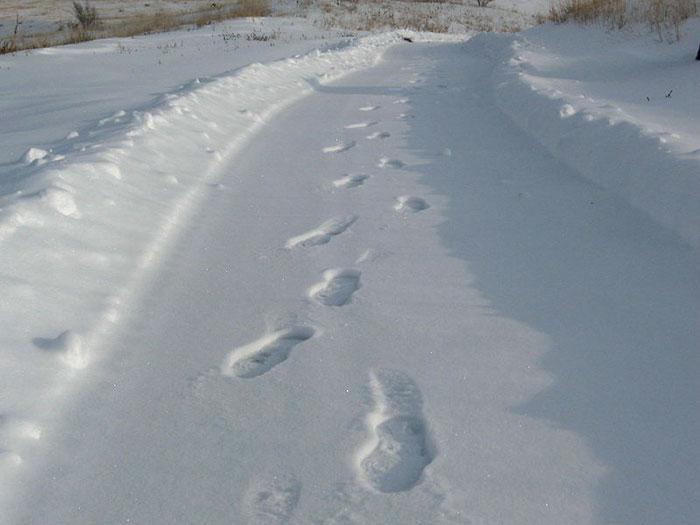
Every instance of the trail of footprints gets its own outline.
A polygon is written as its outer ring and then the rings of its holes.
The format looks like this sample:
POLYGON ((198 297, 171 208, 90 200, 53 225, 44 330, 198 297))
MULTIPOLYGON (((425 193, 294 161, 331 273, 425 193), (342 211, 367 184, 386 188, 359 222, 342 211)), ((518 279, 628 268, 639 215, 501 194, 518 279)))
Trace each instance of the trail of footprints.
MULTIPOLYGON (((366 416, 367 438, 357 452, 355 464, 358 481, 368 489, 381 493, 391 493, 410 490, 419 482, 424 469, 434 458, 429 449, 427 427, 422 415, 422 395, 414 380, 403 372, 386 368, 369 372, 369 384, 375 408, 366 416)), ((221 367, 221 374, 234 378, 249 379, 261 376, 287 360, 295 347, 314 337, 317 329, 300 324, 269 333, 254 341, 233 350, 227 355, 221 367)), ((300 498, 301 484, 293 475, 283 474, 253 485, 246 498, 249 512, 254 520, 261 523, 281 523, 289 520, 300 498)), ((360 287, 361 272, 355 268, 341 267, 324 270, 320 281, 307 290, 307 297, 322 307, 342 307, 352 302, 353 295, 360 287)), ((331 218, 317 227, 287 240, 284 246, 289 250, 305 250, 329 243, 333 238, 346 232, 359 218, 355 215, 340 215, 331 218)), ((400 213, 414 213, 430 208, 424 198, 408 195, 397 196, 393 208, 400 213)), ((341 189, 359 188, 371 177, 366 174, 347 174, 333 181, 333 187, 341 189)), ((357 146, 357 141, 351 140, 322 148, 322 152, 342 154, 357 146)), ((406 164, 397 158, 381 157, 376 165, 383 169, 402 169, 406 164)), ((362 121, 344 126, 349 130, 361 130, 378 125, 379 121, 362 121)), ((390 138, 389 132, 377 131, 366 136, 367 140, 390 138)), ((368 105, 358 109, 364 112, 378 111, 382 106, 368 105)), ((393 102, 405 105, 410 100, 403 98, 393 102)), ((405 114, 401 114, 400 119, 410 118, 405 114)))

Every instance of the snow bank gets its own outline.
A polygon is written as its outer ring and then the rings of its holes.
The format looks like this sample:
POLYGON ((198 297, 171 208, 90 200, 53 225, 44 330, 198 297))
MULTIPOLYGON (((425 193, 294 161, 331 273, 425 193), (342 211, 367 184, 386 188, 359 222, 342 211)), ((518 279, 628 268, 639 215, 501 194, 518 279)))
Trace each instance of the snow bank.
MULTIPOLYGON (((697 123, 700 119, 697 86, 698 66, 693 60, 697 42, 689 38, 672 45, 658 43, 649 36, 631 36, 627 34, 609 34, 597 28, 582 28, 569 25, 558 27, 552 25, 533 29, 516 36, 481 35, 467 45, 493 55, 498 63, 494 71, 495 99, 501 109, 558 158, 593 182, 615 193, 679 235, 694 248, 700 246, 700 138, 697 132, 697 123)), ((689 34, 696 33, 700 24, 694 21, 685 26, 689 34)))

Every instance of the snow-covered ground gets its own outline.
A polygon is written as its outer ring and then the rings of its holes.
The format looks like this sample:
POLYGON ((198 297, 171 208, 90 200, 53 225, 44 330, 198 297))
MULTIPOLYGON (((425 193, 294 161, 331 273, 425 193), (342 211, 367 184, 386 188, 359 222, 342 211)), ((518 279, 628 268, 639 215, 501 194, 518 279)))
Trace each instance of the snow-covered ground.
MULTIPOLYGON (((665 45, 642 33, 609 34, 593 27, 545 26, 510 35, 449 36, 402 31, 342 39, 298 18, 235 21, 194 31, 109 40, 0 57, 0 401, 0 502, 2 523, 560 523, 691 524, 700 519, 698 378, 700 374, 700 199, 699 74, 693 38, 665 45)), ((685 25, 686 34, 698 34, 697 19, 685 25)))

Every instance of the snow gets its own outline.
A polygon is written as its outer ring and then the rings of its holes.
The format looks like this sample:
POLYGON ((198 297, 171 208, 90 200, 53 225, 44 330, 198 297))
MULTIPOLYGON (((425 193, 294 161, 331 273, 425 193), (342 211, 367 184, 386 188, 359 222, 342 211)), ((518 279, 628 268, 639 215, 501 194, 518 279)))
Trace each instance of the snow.
POLYGON ((321 31, 298 17, 285 19, 248 19, 217 24, 197 30, 187 30, 130 38, 98 40, 80 44, 0 56, 0 71, 3 75, 0 111, 3 116, 3 140, 0 146, 0 164, 17 160, 30 147, 49 149, 65 138, 75 138, 75 133, 92 131, 95 123, 126 109, 146 109, 158 102, 155 95, 172 93, 194 82, 230 72, 254 62, 265 63, 336 45, 341 40, 331 31, 321 31), (268 42, 250 41, 245 38, 254 32, 276 36, 268 42))
MULTIPOLYGON (((596 27, 542 26, 518 34, 438 35, 400 31, 347 38, 321 32, 300 19, 286 18, 229 22, 200 30, 94 42, 0 57, 3 142, 0 147, 0 492, 4 523, 665 523, 696 523, 700 515, 697 394, 700 228, 696 41, 661 44, 646 34, 605 32, 596 27), (255 31, 275 32, 275 45, 221 36, 255 31)), ((541 2, 517 6, 535 13, 541 2)), ((683 28, 697 34, 696 19, 683 28)))
MULTIPOLYGON (((506 62, 496 69, 494 81, 499 87, 499 105, 522 127, 532 132, 552 153, 598 185, 610 189, 672 230, 694 247, 700 246, 700 177, 700 136, 697 131, 700 118, 700 91, 694 59, 697 43, 689 37, 674 45, 662 45, 652 36, 631 38, 625 35, 609 35, 599 28, 580 28, 566 25, 561 27, 532 28, 506 44, 503 57, 506 62)), ((685 25, 686 34, 698 34, 700 22, 696 19, 685 25)))

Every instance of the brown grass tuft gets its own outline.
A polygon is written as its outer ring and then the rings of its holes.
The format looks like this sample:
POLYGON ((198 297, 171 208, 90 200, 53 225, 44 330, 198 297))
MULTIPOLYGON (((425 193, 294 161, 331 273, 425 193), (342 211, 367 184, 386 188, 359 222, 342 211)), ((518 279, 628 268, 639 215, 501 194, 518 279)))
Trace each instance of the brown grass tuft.
POLYGON ((581 24, 586 24, 599 21, 611 24, 619 28, 623 27, 627 22, 626 9, 626 0, 557 0, 551 4, 549 16, 550 20, 558 23, 562 23, 571 20, 581 24))

